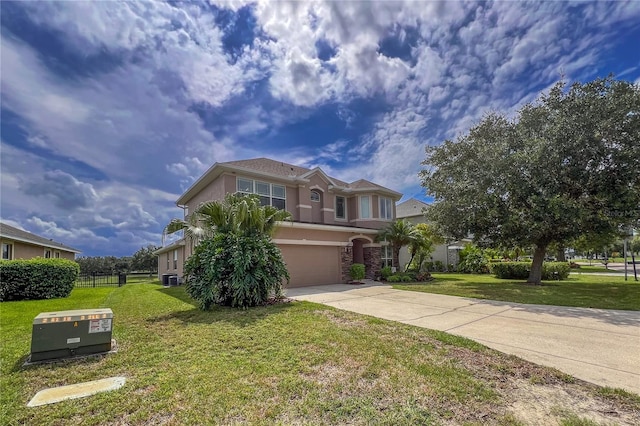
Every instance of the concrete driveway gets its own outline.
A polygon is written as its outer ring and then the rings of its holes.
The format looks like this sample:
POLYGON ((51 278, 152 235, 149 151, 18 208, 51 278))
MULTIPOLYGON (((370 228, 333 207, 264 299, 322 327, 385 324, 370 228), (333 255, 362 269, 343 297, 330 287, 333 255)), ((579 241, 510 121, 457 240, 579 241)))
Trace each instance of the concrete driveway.
POLYGON ((370 282, 363 285, 347 285, 343 284, 287 289, 287 296, 296 299, 320 303, 337 308, 426 328, 438 330, 469 338, 499 351, 515 355, 538 364, 553 367, 583 380, 603 386, 619 388, 640 394, 640 312, 523 304, 482 300, 408 291, 396 290, 385 284, 370 282))

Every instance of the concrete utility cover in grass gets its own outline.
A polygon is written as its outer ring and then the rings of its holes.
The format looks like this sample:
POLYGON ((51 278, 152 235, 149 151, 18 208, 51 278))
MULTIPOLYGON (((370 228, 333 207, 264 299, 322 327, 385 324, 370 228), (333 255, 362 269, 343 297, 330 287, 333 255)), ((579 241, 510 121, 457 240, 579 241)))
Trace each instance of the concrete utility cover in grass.
POLYGON ((65 400, 81 398, 96 394, 102 392, 114 390, 121 388, 126 382, 126 377, 114 377, 103 379, 82 383, 52 388, 42 390, 35 395, 27 405, 28 407, 32 407, 60 402, 65 400))

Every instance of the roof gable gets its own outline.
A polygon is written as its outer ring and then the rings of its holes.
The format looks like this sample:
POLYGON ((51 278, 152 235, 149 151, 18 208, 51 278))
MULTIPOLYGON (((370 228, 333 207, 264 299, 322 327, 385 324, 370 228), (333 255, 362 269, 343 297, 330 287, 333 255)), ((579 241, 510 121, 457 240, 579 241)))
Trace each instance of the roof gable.
POLYGON ((401 218, 421 216, 423 215, 423 209, 424 209, 430 206, 428 204, 413 198, 411 198, 399 204, 396 207, 396 217, 401 218))

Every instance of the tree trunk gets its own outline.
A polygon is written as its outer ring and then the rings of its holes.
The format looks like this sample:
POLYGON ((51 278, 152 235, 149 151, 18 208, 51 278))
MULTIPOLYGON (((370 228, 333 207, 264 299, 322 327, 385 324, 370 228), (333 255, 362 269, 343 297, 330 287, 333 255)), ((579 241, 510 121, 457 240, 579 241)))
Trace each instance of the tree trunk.
POLYGON ((565 252, 565 248, 563 247, 559 247, 557 251, 556 256, 558 262, 564 262, 566 261, 565 252))
POLYGON ((405 268, 405 272, 407 272, 414 259, 416 254, 415 255, 415 251, 411 256, 409 263, 408 262, 405 268))
POLYGON ((527 282, 530 284, 541 285, 542 267, 546 250, 546 246, 540 246, 536 245, 535 247, 533 260, 531 270, 527 282))

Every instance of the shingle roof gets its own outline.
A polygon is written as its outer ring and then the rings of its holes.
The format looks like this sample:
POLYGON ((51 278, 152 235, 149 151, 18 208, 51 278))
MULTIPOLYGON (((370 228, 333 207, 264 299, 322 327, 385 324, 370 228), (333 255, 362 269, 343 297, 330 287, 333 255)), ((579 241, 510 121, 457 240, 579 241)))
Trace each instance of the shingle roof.
POLYGON ((304 174, 310 171, 310 169, 305 168, 265 158, 258 158, 254 159, 242 160, 222 163, 220 164, 230 166, 243 168, 247 169, 284 177, 299 176, 304 174))
POLYGON ((0 236, 5 238, 39 245, 47 247, 59 249, 76 253, 80 253, 81 251, 63 244, 37 235, 0 222, 0 236))
MULTIPOLYGON (((260 175, 272 176, 287 179, 305 179, 304 175, 311 174, 320 168, 310 169, 262 157, 264 158, 259 158, 218 163, 215 164, 198 179, 181 195, 177 201, 178 205, 186 203, 197 193, 207 186, 206 185, 216 179, 223 170, 243 170, 260 175)), ((349 183, 327 176, 337 186, 346 190, 369 189, 373 188, 380 191, 393 194, 398 198, 402 197, 400 193, 363 179, 349 183)))

